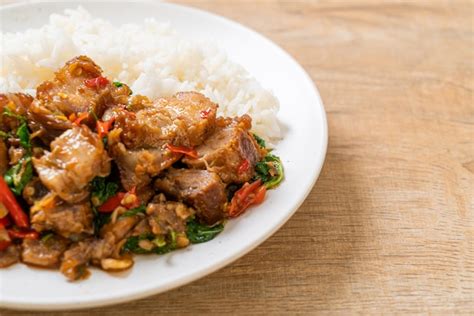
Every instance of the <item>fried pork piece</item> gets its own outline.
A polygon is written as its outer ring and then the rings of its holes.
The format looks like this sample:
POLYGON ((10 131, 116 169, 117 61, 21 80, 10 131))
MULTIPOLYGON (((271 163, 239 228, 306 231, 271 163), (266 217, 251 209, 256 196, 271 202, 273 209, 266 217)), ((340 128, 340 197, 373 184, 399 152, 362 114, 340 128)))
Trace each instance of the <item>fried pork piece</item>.
POLYGON ((148 218, 148 223, 151 228, 151 232, 155 235, 165 235, 171 232, 174 232, 184 234, 185 232, 187 219, 195 213, 194 209, 191 208, 180 202, 167 201, 165 195, 160 194, 155 196, 152 202, 148 204, 146 211, 148 218))
POLYGON ((62 255, 66 249, 69 243, 67 239, 57 236, 52 236, 43 240, 24 239, 21 247, 22 251, 21 256, 24 263, 30 264, 43 267, 53 268, 59 266, 60 260, 62 255))
POLYGON ((39 232, 51 230, 64 237, 74 239, 82 238, 93 234, 93 226, 92 222, 93 218, 93 214, 90 203, 86 200, 77 204, 70 204, 62 200, 55 194, 48 194, 33 205, 30 212, 32 228, 39 232))
POLYGON ((9 247, 4 250, 0 251, 0 268, 5 268, 16 263, 20 261, 20 252, 17 245, 10 245, 9 247))
POLYGON ((163 177, 155 180, 155 188, 171 197, 176 198, 192 206, 196 209, 198 218, 211 225, 216 223, 223 219, 225 215, 224 211, 225 205, 227 201, 226 197, 225 186, 217 174, 206 170, 188 169, 171 169, 167 170, 163 177))
POLYGON ((214 129, 215 125, 217 105, 201 94, 193 92, 183 92, 169 98, 160 99, 154 104, 145 97, 141 96, 134 97, 131 101, 130 109, 135 112, 117 111, 113 114, 116 118, 116 131, 109 134, 109 152, 116 161, 121 172, 122 185, 128 190, 135 186, 141 191, 151 183, 151 179, 180 159, 182 155, 173 153, 167 148, 167 144, 178 146, 192 147, 201 144, 204 140, 214 129))
POLYGON ((234 120, 228 119, 220 119, 216 131, 201 145, 196 148, 199 158, 197 159, 186 157, 183 160, 188 166, 200 169, 206 169, 217 173, 224 183, 243 183, 249 181, 253 177, 256 163, 261 160, 262 156, 261 150, 254 138, 249 132, 251 125, 251 118, 245 115, 240 118, 234 120))
MULTIPOLYGON (((101 68, 97 65, 89 58, 85 56, 80 56, 74 58, 66 63, 55 75, 54 79, 43 83, 37 87, 37 93, 36 98, 31 105, 30 110, 31 118, 43 126, 53 138, 61 134, 63 131, 72 127, 72 123, 68 119, 71 114, 79 115, 81 113, 94 113, 97 117, 101 117, 107 107, 113 106, 119 102, 125 102, 128 97, 129 91, 128 87, 124 87, 116 88, 113 84, 103 77, 101 68)), ((82 122, 92 127, 96 123, 92 114, 82 122)))
POLYGON ((137 215, 138 216, 133 216, 119 217, 115 220, 113 220, 109 223, 103 226, 101 230, 101 236, 104 237, 111 233, 113 235, 115 240, 119 241, 125 237, 134 227, 140 221, 141 217, 137 215))
POLYGON ((26 185, 22 193, 22 195, 25 200, 29 205, 33 205, 34 203, 42 198, 49 193, 49 191, 42 183, 38 177, 33 177, 26 185))
POLYGON ((114 159, 120 171, 121 183, 126 190, 130 190, 136 186, 139 196, 146 195, 146 199, 151 198, 150 194, 149 185, 152 181, 152 177, 159 174, 163 170, 169 167, 181 157, 172 153, 169 150, 156 148, 154 149, 142 149, 128 150, 123 143, 115 143, 113 133, 109 136, 109 153, 114 159))
POLYGON ((112 234, 107 234, 103 239, 95 239, 91 238, 74 244, 65 252, 60 267, 60 271, 71 281, 80 279, 86 277, 89 273, 87 267, 91 262, 99 266, 101 265, 101 261, 110 257, 111 257, 115 250, 116 246, 116 240, 112 234))
POLYGON ((7 110, 16 115, 22 116, 26 118, 28 115, 28 111, 34 98, 29 95, 21 93, 8 93, 6 94, 0 94, 0 130, 6 132, 14 130, 19 126, 20 122, 17 118, 4 114, 7 110))
POLYGON ((93 247, 93 239, 87 239, 89 240, 81 241, 72 245, 64 254, 63 259, 60 266, 60 270, 70 281, 76 280, 87 277, 89 274, 87 267, 88 264, 91 259, 93 247))
POLYGON ((86 126, 75 127, 66 131, 51 143, 51 152, 47 152, 40 158, 33 158, 33 164, 42 182, 45 186, 64 200, 70 203, 75 203, 84 200, 89 194, 89 183, 97 176, 106 177, 110 172, 110 159, 104 148, 102 140, 86 126))
POLYGON ((117 126, 123 129, 121 139, 128 149, 144 148, 149 147, 159 147, 169 143, 178 146, 192 147, 201 144, 204 140, 214 129, 217 109, 217 105, 200 93, 192 92, 179 92, 175 96, 160 99, 155 103, 150 106, 151 102, 147 101, 142 97, 135 97, 132 101, 130 108, 135 110, 135 115, 131 116, 123 116, 117 119, 117 126))
POLYGON ((3 176, 8 169, 9 165, 8 152, 5 142, 0 138, 0 176, 3 176))
POLYGON ((70 249, 65 252, 61 265, 60 270, 69 280, 76 280, 82 278, 88 274, 87 267, 90 262, 101 267, 105 270, 123 270, 131 267, 133 263, 132 259, 125 258, 121 258, 119 252, 121 245, 120 241, 124 239, 129 232, 137 225, 141 218, 138 216, 132 216, 128 217, 122 217, 105 225, 101 231, 101 239, 95 239, 91 238, 72 245, 70 249))

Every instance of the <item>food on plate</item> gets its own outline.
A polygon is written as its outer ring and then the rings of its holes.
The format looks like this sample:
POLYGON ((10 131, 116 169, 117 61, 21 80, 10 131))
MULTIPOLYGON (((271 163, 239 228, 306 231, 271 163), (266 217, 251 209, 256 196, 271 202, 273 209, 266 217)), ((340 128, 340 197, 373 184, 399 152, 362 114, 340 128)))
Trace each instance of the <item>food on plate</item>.
POLYGON ((84 279, 89 273, 88 266, 95 266, 107 271, 121 271, 133 266, 133 254, 162 254, 194 244, 209 241, 222 231, 227 220, 241 215, 252 206, 264 202, 267 190, 278 185, 283 179, 282 161, 267 149, 264 140, 252 132, 252 118, 247 114, 225 117, 218 114, 219 105, 199 92, 187 91, 151 99, 144 95, 134 94, 126 83, 110 80, 93 60, 85 56, 79 56, 70 60, 49 79, 39 84, 34 97, 24 93, 0 93, 0 267, 7 267, 17 262, 39 267, 58 269, 70 280, 84 279))

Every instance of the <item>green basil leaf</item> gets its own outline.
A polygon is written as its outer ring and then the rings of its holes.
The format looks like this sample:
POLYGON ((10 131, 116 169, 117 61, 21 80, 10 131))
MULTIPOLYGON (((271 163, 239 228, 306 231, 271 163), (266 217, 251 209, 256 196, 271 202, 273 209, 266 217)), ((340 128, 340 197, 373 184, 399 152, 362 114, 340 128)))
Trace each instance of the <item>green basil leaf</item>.
POLYGON ((215 238, 219 233, 223 231, 224 227, 223 223, 211 227, 200 223, 195 219, 191 219, 193 220, 188 221, 187 225, 186 232, 187 237, 193 245, 194 244, 201 243, 209 241, 215 238))
POLYGON ((112 181, 110 181, 105 177, 97 177, 92 180, 91 185, 91 197, 97 200, 96 207, 102 204, 106 201, 111 197, 115 195, 119 188, 118 184, 112 181))
POLYGON ((268 189, 275 187, 280 184, 284 177, 284 172, 283 165, 279 157, 272 154, 268 154, 263 160, 257 163, 255 168, 256 174, 253 180, 261 179, 267 188, 268 189))
POLYGON ((265 148, 266 148, 266 145, 265 140, 254 133, 253 136, 260 147, 265 148))
POLYGON ((123 213, 119 218, 129 217, 134 216, 140 213, 144 213, 146 212, 146 208, 145 205, 140 205, 140 206, 129 210, 123 213))
POLYGON ((174 250, 177 248, 176 241, 176 232, 172 232, 167 235, 165 241, 167 242, 163 246, 159 247, 155 247, 150 250, 143 249, 139 245, 140 240, 149 240, 151 243, 156 238, 153 234, 147 233, 137 236, 132 236, 127 239, 123 247, 122 246, 122 251, 135 253, 136 254, 152 254, 150 253, 159 254, 164 254, 174 250))
POLYGON ((6 182, 9 186, 12 192, 18 196, 21 195, 24 188, 33 176, 33 169, 31 159, 32 158, 28 156, 21 159, 17 164, 12 167, 5 173, 4 178, 6 182))
POLYGON ((26 149, 29 150, 31 147, 30 135, 27 124, 26 122, 23 122, 19 127, 16 132, 17 137, 18 136, 20 143, 21 146, 26 149))

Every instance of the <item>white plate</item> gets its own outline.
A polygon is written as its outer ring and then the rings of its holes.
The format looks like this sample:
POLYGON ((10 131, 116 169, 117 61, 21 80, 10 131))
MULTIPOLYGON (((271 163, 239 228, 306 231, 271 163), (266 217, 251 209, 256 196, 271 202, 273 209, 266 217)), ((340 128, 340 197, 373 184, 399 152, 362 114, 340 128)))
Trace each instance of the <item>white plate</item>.
POLYGON ((248 28, 224 18, 198 10, 172 4, 144 2, 139 3, 113 2, 90 3, 86 1, 49 3, 18 4, 2 7, 0 11, 1 26, 4 31, 19 31, 45 24, 50 14, 81 5, 97 16, 108 19, 114 23, 138 22, 147 17, 154 17, 161 22, 169 21, 173 27, 185 35, 201 38, 213 38, 226 50, 232 59, 242 65, 261 82, 263 86, 272 90, 282 104, 279 115, 284 131, 284 138, 277 146, 277 154, 281 156, 286 172, 286 180, 275 190, 270 191, 265 202, 237 219, 229 222, 224 231, 215 240, 162 256, 136 256, 136 263, 131 271, 115 276, 92 268, 91 278, 81 282, 70 283, 57 271, 33 269, 21 264, 0 271, 0 306, 19 309, 73 309, 105 305, 133 300, 169 290, 202 277, 223 267, 255 248, 280 228, 300 206, 312 188, 319 174, 324 161, 327 144, 327 125, 324 109, 318 92, 307 74, 287 53, 267 39, 248 28))

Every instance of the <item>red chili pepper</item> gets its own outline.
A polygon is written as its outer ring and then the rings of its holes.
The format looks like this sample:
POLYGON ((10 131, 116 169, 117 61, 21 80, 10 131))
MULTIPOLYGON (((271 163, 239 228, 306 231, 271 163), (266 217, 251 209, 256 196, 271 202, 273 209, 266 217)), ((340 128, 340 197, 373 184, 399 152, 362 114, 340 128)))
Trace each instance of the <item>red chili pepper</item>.
POLYGON ((0 251, 2 251, 9 247, 12 243, 11 241, 0 241, 0 251))
POLYGON ((250 163, 248 159, 244 159, 240 165, 239 164, 238 170, 238 174, 241 174, 246 172, 249 168, 250 167, 250 163))
POLYGON ((21 231, 12 229, 8 229, 8 235, 13 239, 39 239, 39 233, 33 230, 21 231))
POLYGON ((101 205, 98 209, 99 212, 108 213, 113 212, 117 207, 121 205, 121 202, 126 193, 122 192, 118 193, 112 197, 111 197, 101 205))
POLYGON ((8 210, 10 215, 17 226, 23 228, 29 228, 29 220, 27 215, 22 209, 16 200, 13 194, 9 188, 3 177, 0 177, 0 202, 4 204, 4 205, 8 210))
POLYGON ((267 189, 268 188, 264 185, 263 185, 258 188, 256 193, 255 194, 254 204, 259 204, 263 202, 264 201, 267 189))
POLYGON ((166 146, 171 152, 176 153, 181 153, 186 155, 192 158, 196 158, 195 159, 199 157, 198 153, 193 148, 189 147, 179 146, 175 146, 168 143, 166 146))
POLYGON ((200 111, 200 117, 203 119, 209 118, 208 117, 212 110, 213 109, 209 108, 208 109, 200 111))
POLYGON ((79 126, 84 119, 88 118, 89 114, 90 113, 85 112, 84 113, 80 113, 77 117, 73 122, 73 124, 79 126))
POLYGON ((233 197, 229 206, 228 212, 230 217, 237 217, 243 213, 244 213, 246 209, 252 205, 254 205, 262 203, 265 197, 266 193, 266 187, 262 183, 261 179, 259 179, 250 184, 246 182, 243 187, 235 193, 233 197))
POLYGON ((113 124, 115 120, 115 117, 113 117, 107 121, 97 121, 96 123, 96 127, 99 138, 101 138, 107 135, 113 124))
POLYGON ((0 226, 6 227, 10 226, 11 223, 8 217, 9 216, 6 216, 0 219, 0 226))
POLYGON ((84 82, 87 87, 92 88, 101 88, 106 86, 109 82, 109 81, 107 78, 100 76, 95 78, 90 79, 86 79, 84 82))

